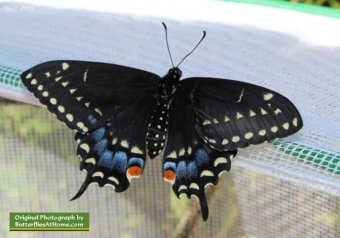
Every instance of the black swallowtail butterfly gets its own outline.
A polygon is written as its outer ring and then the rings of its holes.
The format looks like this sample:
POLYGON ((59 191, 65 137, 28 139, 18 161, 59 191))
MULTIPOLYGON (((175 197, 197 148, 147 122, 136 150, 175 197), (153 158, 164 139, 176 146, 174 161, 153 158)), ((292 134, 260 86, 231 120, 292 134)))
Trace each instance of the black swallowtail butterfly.
POLYGON ((303 123, 298 110, 287 98, 269 89, 244 82, 222 79, 197 77, 189 78, 180 81, 181 71, 178 67, 181 62, 194 51, 204 38, 205 34, 193 50, 175 67, 172 60, 167 39, 167 30, 164 24, 167 45, 173 66, 164 77, 143 70, 112 64, 92 62, 62 60, 42 63, 24 72, 21 77, 24 84, 48 109, 70 128, 76 131, 75 139, 78 143, 77 153, 82 158, 80 169, 88 171, 85 181, 73 199, 80 198, 90 183, 97 182, 99 186, 110 185, 118 192, 126 190, 129 186, 131 179, 141 176, 145 166, 147 152, 152 160, 164 150, 163 161, 163 175, 165 180, 171 183, 176 195, 185 194, 188 198, 197 197, 200 203, 203 219, 208 219, 208 208, 205 196, 205 187, 210 184, 215 185, 223 172, 230 170, 232 158, 236 155, 237 149, 268 140, 293 134, 301 128, 303 123))

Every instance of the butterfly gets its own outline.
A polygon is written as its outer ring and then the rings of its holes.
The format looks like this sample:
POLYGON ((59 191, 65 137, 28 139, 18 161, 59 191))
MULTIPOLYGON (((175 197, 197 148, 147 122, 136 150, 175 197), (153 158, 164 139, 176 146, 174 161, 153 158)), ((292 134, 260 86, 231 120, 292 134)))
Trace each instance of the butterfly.
POLYGON ((298 111, 291 101, 279 93, 266 88, 245 82, 214 78, 194 77, 180 80, 182 73, 179 66, 196 48, 205 37, 206 32, 194 49, 182 59, 178 65, 174 66, 169 48, 166 25, 162 23, 165 29, 167 47, 173 67, 162 77, 150 72, 134 68, 114 64, 80 61, 63 60, 44 62, 33 67, 24 72, 21 77, 24 84, 58 119, 75 131, 75 139, 78 144, 77 153, 81 158, 80 169, 88 171, 84 182, 72 200, 81 197, 90 183, 96 183, 101 187, 107 185, 112 186, 116 192, 123 192, 128 188, 132 179, 140 177, 144 171, 147 155, 152 159, 163 153, 163 179, 171 183, 174 192, 178 197, 182 195, 199 200, 203 221, 207 220, 209 212, 204 189, 209 185, 216 185, 222 173, 231 170, 231 159, 237 154, 237 149, 290 135, 298 131, 303 125, 302 119, 298 111))

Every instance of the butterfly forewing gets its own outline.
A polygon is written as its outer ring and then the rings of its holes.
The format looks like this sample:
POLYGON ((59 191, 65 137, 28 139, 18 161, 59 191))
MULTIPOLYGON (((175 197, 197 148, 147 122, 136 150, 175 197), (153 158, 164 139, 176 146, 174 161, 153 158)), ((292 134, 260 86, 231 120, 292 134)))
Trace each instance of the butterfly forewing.
POLYGON ((103 124, 118 111, 130 103, 136 101, 141 100, 147 95, 152 95, 158 86, 159 76, 142 70, 117 65, 101 63, 81 61, 50 61, 38 65, 26 71, 22 75, 22 80, 26 87, 53 113, 70 128, 82 133, 85 133, 103 124))
POLYGON ((190 78, 182 81, 178 92, 183 99, 183 103, 190 104, 195 113, 196 119, 195 126, 198 133, 205 143, 218 151, 231 150, 247 146, 251 144, 258 144, 271 139, 288 136, 299 130, 302 126, 302 120, 300 114, 292 103, 285 97, 271 90, 258 86, 243 82, 228 80, 208 78, 190 78))

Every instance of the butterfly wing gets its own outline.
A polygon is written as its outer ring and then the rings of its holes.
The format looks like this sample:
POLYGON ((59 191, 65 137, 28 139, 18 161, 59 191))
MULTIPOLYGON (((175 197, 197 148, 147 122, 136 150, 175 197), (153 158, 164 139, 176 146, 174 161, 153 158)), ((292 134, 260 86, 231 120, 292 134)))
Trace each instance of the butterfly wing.
POLYGON ((156 101, 151 95, 128 105, 121 111, 107 124, 96 129, 90 133, 85 134, 77 133, 76 138, 79 145, 77 152, 82 159, 80 166, 81 170, 85 169, 88 173, 82 186, 73 199, 77 198, 83 194, 89 184, 93 183, 97 183, 101 186, 109 185, 114 187, 116 192, 121 192, 127 189, 130 183, 131 179, 139 177, 143 172, 146 160, 146 149, 145 142, 146 126, 149 120, 150 116, 156 105, 156 101))
POLYGON ((26 87, 53 113, 70 128, 76 131, 76 138, 78 145, 77 153, 82 159, 80 167, 88 172, 85 181, 79 191, 73 199, 79 197, 85 190, 90 183, 97 182, 99 186, 112 185, 118 193, 128 188, 130 179, 141 175, 145 165, 146 152, 145 143, 145 130, 151 113, 156 105, 155 96, 160 77, 154 74, 137 69, 116 65, 102 63, 79 61, 50 61, 38 65, 22 73, 22 80, 26 87))
POLYGON ((198 134, 195 128, 195 114, 191 107, 183 103, 183 99, 176 95, 171 104, 169 113, 170 117, 169 122, 169 132, 163 158, 163 175, 164 179, 172 184, 174 192, 178 196, 185 194, 188 198, 195 197, 199 200, 204 221, 208 218, 208 208, 206 200, 204 188, 210 184, 217 184, 219 176, 225 171, 229 170, 231 165, 230 160, 236 154, 236 150, 220 152, 212 149, 205 145, 203 141, 198 134))
POLYGON ((58 119, 65 123, 68 127, 81 133, 85 133, 94 129, 100 125, 104 125, 112 116, 115 112, 119 112, 126 105, 142 99, 152 92, 157 88, 160 77, 156 75, 142 70, 116 65, 103 63, 80 61, 50 61, 38 65, 24 72, 21 77, 24 84, 40 101, 43 104, 47 106, 48 110, 56 115, 58 119))
POLYGON ((236 154, 238 148, 247 146, 251 144, 257 144, 270 139, 287 136, 299 130, 302 126, 301 116, 293 104, 285 97, 269 89, 247 83, 235 81, 209 78, 190 78, 181 81, 173 99, 170 109, 169 133, 164 154, 163 174, 165 180, 173 184, 173 189, 176 195, 185 194, 189 197, 195 197, 199 199, 203 218, 205 221, 208 217, 208 209, 204 189, 209 184, 217 184, 218 179, 222 172, 230 170, 231 160, 236 154))
POLYGON ((211 147, 219 151, 232 150, 239 148, 245 147, 251 144, 258 144, 271 139, 288 136, 298 131, 303 125, 302 119, 298 111, 290 100, 278 93, 266 88, 243 82, 228 80, 209 78, 188 78, 180 82, 180 87, 178 91, 182 98, 183 102, 191 106, 195 113, 196 122, 195 127, 200 137, 211 147))

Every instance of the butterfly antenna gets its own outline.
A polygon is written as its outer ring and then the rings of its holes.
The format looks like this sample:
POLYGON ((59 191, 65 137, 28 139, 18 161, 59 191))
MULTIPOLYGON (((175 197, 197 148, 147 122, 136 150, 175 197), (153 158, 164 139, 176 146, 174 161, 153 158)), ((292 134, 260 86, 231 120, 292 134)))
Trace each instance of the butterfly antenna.
POLYGON ((168 42, 167 27, 165 23, 163 22, 161 23, 163 24, 165 31, 166 41, 167 47, 170 57, 173 68, 174 66, 172 58, 170 51, 168 42))
POLYGON ((206 33, 207 32, 203 31, 203 35, 199 42, 197 44, 190 53, 187 54, 179 63, 176 67, 177 67, 191 54, 195 51, 195 50, 200 44, 204 39, 206 37, 206 33))

